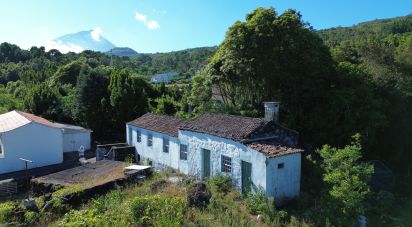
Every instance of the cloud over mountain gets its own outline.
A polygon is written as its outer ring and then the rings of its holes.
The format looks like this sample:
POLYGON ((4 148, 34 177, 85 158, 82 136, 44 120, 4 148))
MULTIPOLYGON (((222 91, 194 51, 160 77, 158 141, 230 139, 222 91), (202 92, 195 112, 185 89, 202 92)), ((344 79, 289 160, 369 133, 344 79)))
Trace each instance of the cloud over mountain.
POLYGON ((95 51, 106 52, 117 47, 108 40, 102 36, 103 31, 100 27, 96 27, 95 29, 87 31, 83 31, 71 34, 64 35, 46 43, 45 46, 47 50, 54 49, 58 49, 60 52, 65 53, 70 52, 74 52, 78 53, 84 50, 91 50, 95 51))

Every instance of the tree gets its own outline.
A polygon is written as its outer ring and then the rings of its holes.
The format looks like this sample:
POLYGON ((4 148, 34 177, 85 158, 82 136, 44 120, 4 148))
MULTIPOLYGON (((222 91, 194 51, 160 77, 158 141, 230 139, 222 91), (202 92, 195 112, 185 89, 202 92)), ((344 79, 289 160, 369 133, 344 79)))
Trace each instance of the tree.
POLYGON ((109 98, 109 94, 107 89, 109 82, 108 74, 111 72, 105 67, 93 69, 87 66, 81 69, 81 71, 77 81, 74 103, 73 116, 75 120, 85 126, 95 130, 96 134, 102 133, 111 128, 110 126, 111 118, 110 111, 107 110, 107 101, 109 98))
POLYGON ((288 10, 279 16, 273 8, 258 8, 246 16, 246 22, 236 22, 228 31, 223 42, 209 64, 207 75, 218 93, 222 96, 223 103, 232 105, 240 112, 263 116, 262 102, 276 100, 282 102, 281 115, 282 123, 299 131, 301 135, 308 143, 317 144, 325 143, 322 139, 314 137, 315 132, 322 132, 329 127, 329 122, 323 121, 330 112, 328 105, 333 99, 332 95, 336 81, 336 68, 330 53, 328 49, 312 29, 301 19, 301 15, 296 11, 288 10))
POLYGON ((144 88, 148 86, 146 81, 142 77, 131 75, 128 70, 123 69, 113 71, 110 76, 110 83, 108 87, 110 94, 110 104, 114 111, 114 121, 118 127, 123 127, 125 122, 127 122, 146 113, 148 106, 147 99, 148 99, 144 88))
POLYGON ((197 113, 205 112, 206 110, 210 110, 211 107, 213 102, 212 99, 212 84, 209 77, 205 75, 205 70, 201 70, 197 75, 193 77, 192 82, 192 87, 189 98, 188 97, 189 104, 193 109, 194 112, 197 113))
POLYGON ((23 101, 24 109, 27 111, 36 115, 39 115, 52 120, 57 120, 59 116, 60 110, 59 97, 60 95, 57 88, 51 87, 44 83, 40 83, 42 84, 37 84, 29 88, 29 89, 25 94, 23 101))
POLYGON ((180 109, 181 109, 181 104, 177 102, 174 98, 168 95, 162 95, 164 96, 155 99, 156 106, 157 107, 153 108, 153 112, 160 114, 173 115, 180 109))
POLYGON ((352 137, 353 140, 351 144, 346 146, 342 149, 332 147, 328 145, 324 145, 322 149, 318 152, 323 159, 321 166, 324 172, 323 175, 323 180, 327 185, 325 199, 327 202, 326 206, 327 212, 327 217, 332 221, 339 226, 344 226, 352 224, 352 221, 356 220, 359 214, 363 214, 364 210, 363 204, 365 197, 369 192, 368 182, 373 172, 373 166, 370 164, 360 162, 362 156, 360 140, 360 135, 357 134, 352 137))

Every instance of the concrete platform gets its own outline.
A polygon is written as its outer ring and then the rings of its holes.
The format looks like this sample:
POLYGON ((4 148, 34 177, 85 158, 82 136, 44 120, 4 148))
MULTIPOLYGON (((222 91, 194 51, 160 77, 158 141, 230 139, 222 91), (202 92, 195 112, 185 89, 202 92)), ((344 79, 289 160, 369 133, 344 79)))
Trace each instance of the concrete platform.
POLYGON ((125 179, 129 177, 124 173, 124 168, 130 165, 130 164, 123 162, 107 160, 103 160, 93 163, 91 163, 65 170, 51 174, 33 179, 32 182, 35 184, 43 184, 65 186, 79 186, 85 189, 91 188, 111 182, 125 179))

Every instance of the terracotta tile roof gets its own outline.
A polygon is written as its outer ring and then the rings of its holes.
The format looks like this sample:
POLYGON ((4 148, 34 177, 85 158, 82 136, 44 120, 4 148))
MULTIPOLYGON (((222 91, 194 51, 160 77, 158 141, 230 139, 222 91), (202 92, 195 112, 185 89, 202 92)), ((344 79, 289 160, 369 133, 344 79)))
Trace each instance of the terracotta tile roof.
POLYGON ((258 141, 260 142, 256 142, 248 144, 246 145, 249 147, 264 154, 269 157, 277 157, 286 155, 290 154, 303 152, 303 150, 298 148, 291 147, 285 146, 275 142, 267 141, 258 141))
POLYGON ((142 128, 161 133, 166 134, 173 137, 178 137, 178 130, 181 125, 185 122, 187 121, 187 120, 175 118, 175 117, 165 115, 161 115, 152 113, 147 113, 142 116, 128 123, 128 124, 142 128))
POLYGON ((270 122, 262 118, 255 118, 239 116, 207 113, 205 113, 195 118, 187 121, 180 127, 180 129, 213 135, 237 141, 240 141, 247 138, 252 133, 256 130, 264 126, 270 122))

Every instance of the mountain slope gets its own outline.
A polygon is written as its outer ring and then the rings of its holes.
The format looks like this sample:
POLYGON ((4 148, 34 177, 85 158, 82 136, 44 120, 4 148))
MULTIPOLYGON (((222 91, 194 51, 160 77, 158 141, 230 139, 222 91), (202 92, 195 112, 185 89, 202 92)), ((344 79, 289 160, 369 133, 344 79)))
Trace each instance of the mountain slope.
POLYGON ((101 31, 100 33, 96 28, 95 30, 83 31, 75 33, 64 35, 53 40, 54 43, 57 44, 57 50, 59 46, 64 47, 71 47, 76 48, 79 50, 91 50, 95 51, 106 52, 116 47, 115 45, 101 35, 101 31))
POLYGON ((112 54, 116 56, 123 57, 132 57, 138 55, 138 53, 134 50, 132 48, 124 47, 116 47, 107 52, 108 55, 112 54))

